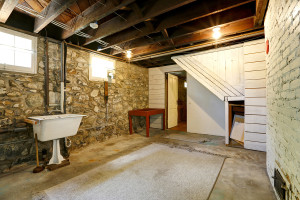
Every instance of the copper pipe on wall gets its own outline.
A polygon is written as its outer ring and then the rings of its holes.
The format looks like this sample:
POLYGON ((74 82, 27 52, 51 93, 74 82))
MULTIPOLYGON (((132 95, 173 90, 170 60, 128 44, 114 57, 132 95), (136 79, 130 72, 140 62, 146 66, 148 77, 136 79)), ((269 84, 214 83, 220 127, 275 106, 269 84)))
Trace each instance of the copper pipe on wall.
POLYGON ((44 58, 45 74, 45 113, 48 114, 49 106, 49 64, 48 47, 48 42, 49 44, 48 38, 45 38, 44 43, 45 47, 44 48, 44 58))

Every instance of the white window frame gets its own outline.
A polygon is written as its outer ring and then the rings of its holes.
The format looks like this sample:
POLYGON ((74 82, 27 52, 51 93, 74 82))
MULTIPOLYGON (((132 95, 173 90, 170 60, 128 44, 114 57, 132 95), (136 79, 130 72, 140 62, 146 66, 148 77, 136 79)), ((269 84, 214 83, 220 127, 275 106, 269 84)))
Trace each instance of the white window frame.
POLYGON ((91 53, 90 55, 89 70, 89 80, 92 81, 108 81, 108 77, 104 78, 100 77, 96 77, 92 76, 92 72, 93 68, 92 63, 92 58, 94 57, 98 58, 112 62, 113 62, 113 69, 105 67, 106 66, 100 66, 106 68, 106 70, 115 70, 116 61, 113 59, 107 58, 107 57, 96 54, 91 53))
POLYGON ((12 30, 1 27, 0 26, 0 31, 5 33, 20 37, 31 40, 32 42, 32 53, 33 51, 31 58, 32 62, 31 63, 31 68, 24 67, 20 66, 6 64, 0 63, 0 70, 7 71, 15 72, 26 73, 36 74, 37 72, 37 37, 33 36, 27 34, 12 30))

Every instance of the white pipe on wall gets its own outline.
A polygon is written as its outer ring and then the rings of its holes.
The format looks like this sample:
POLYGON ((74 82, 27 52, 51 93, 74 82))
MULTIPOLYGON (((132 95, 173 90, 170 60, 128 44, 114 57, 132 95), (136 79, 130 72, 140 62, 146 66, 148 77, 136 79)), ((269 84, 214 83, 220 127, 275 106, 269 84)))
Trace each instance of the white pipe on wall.
POLYGON ((60 101, 60 105, 61 113, 64 113, 64 82, 61 82, 61 93, 60 98, 61 96, 60 101))

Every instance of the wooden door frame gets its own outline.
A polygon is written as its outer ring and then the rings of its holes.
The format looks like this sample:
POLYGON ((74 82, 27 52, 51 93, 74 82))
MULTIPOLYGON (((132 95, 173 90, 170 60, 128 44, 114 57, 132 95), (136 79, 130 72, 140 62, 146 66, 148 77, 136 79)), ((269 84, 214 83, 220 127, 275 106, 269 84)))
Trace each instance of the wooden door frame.
MULTIPOLYGON (((170 129, 168 127, 168 74, 169 74, 173 72, 177 72, 186 71, 184 70, 181 70, 177 71, 171 71, 165 72, 165 117, 166 123, 165 121, 166 127, 166 129, 170 129)), ((178 75, 177 77, 179 78, 178 75)), ((187 118, 186 121, 187 123, 187 118)), ((186 103, 187 105, 187 102, 186 103)))
POLYGON ((165 72, 165 114, 166 112, 165 117, 166 122, 165 122, 167 130, 168 128, 168 116, 169 118, 168 113, 168 73, 170 72, 165 72))

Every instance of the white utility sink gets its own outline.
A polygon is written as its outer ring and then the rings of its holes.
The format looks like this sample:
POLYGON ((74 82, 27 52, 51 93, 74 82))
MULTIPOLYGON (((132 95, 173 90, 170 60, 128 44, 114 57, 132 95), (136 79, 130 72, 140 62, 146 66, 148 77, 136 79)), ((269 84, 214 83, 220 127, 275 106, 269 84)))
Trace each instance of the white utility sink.
POLYGON ((82 118, 87 115, 71 114, 62 114, 58 115, 54 115, 40 116, 29 117, 29 119, 35 120, 37 123, 33 125, 34 136, 36 133, 37 135, 38 140, 42 141, 46 141, 53 140, 53 153, 52 157, 49 162, 49 164, 59 164, 64 160, 60 153, 59 138, 64 138, 70 136, 76 135, 82 119, 82 118))

